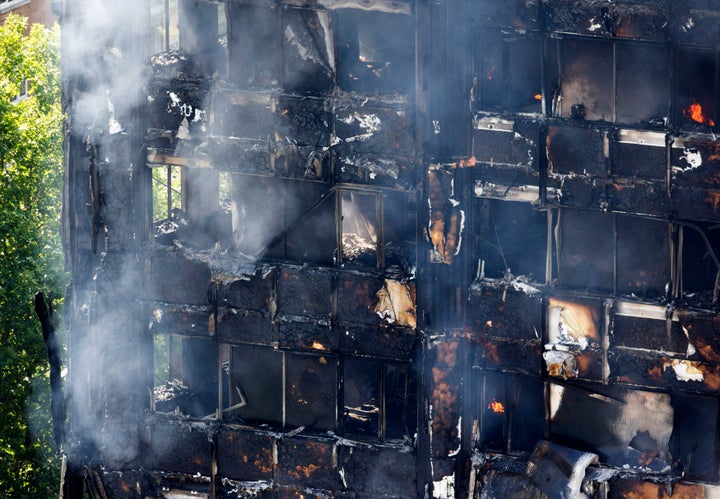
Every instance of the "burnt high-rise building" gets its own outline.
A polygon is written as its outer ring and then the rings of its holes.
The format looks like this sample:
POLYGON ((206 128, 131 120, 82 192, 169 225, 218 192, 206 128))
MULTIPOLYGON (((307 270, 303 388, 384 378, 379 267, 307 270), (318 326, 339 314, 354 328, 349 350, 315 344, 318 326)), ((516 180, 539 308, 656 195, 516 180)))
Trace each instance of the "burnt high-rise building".
POLYGON ((720 114, 720 3, 707 0, 133 0, 66 0, 62 6, 66 173, 63 223, 67 260, 73 278, 64 307, 69 332, 64 498, 119 498, 618 498, 720 497, 719 413, 720 389, 720 141, 715 134, 720 114))

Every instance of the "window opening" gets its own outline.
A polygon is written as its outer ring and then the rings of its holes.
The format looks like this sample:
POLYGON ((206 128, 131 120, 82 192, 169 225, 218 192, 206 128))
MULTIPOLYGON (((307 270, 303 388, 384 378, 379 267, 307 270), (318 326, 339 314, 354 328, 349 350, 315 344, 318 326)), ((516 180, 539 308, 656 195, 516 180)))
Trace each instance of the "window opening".
POLYGON ((351 263, 369 266, 382 266, 381 254, 378 250, 380 242, 381 233, 378 229, 380 222, 377 215, 382 212, 380 207, 381 199, 376 193, 369 193, 353 191, 342 191, 340 212, 341 224, 341 234, 342 264, 351 263))
POLYGON ((152 167, 153 216, 153 222, 176 220, 183 208, 182 195, 183 191, 182 187, 183 181, 183 168, 175 165, 164 165, 152 167))
POLYGON ((196 338, 183 338, 175 336, 157 335, 154 338, 154 377, 155 381, 153 407, 155 411, 165 413, 176 413, 198 418, 204 418, 216 414, 218 405, 218 343, 196 338))

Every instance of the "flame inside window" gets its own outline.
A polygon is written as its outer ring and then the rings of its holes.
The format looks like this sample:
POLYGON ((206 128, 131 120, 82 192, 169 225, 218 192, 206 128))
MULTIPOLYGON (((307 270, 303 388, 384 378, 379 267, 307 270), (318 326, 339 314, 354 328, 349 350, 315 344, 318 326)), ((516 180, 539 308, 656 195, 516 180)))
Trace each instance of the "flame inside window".
POLYGON ((493 412, 498 414, 506 412, 503 404, 494 399, 493 400, 492 402, 487 405, 488 409, 493 411, 493 412))
POLYGON ((704 124, 709 126, 713 126, 715 125, 714 121, 706 117, 703 113, 702 106, 695 100, 687 109, 683 109, 683 114, 686 118, 701 124, 704 124))

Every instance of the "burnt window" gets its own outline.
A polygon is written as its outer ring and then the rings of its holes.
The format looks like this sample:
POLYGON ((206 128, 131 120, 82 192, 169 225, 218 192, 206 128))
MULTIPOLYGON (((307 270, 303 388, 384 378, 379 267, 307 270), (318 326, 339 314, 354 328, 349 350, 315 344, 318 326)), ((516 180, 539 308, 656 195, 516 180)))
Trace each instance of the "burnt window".
POLYGON ((179 49, 178 12, 178 0, 152 0, 150 9, 152 32, 152 45, 153 53, 176 49, 179 49))
POLYGON ((601 386, 588 386, 582 387, 551 382, 549 391, 550 423, 550 436, 555 442, 574 448, 597 453, 601 462, 617 466, 651 469, 658 472, 673 463, 670 440, 673 429, 674 410, 668 394, 601 386))
POLYGON ((542 112, 541 54, 542 44, 537 36, 508 35, 495 30, 484 30, 480 33, 478 56, 478 73, 476 77, 478 89, 479 105, 481 109, 493 111, 542 112))
POLYGON ((546 62, 548 112, 553 116, 579 120, 636 123, 662 127, 667 122, 669 95, 668 75, 669 69, 666 47, 647 43, 584 39, 567 37, 562 39, 550 39, 547 43, 548 55, 546 62))
POLYGON ((717 292, 720 269, 720 227, 716 224, 698 223, 685 225, 681 224, 677 225, 678 237, 681 246, 676 269, 678 273, 674 280, 679 287, 674 290, 676 296, 705 303, 712 303, 717 292))
POLYGON ((535 282, 545 282, 545 273, 548 236, 548 217, 546 213, 537 211, 529 203, 513 202, 506 202, 484 199, 474 199, 473 212, 475 222, 474 235, 476 246, 475 255, 480 262, 478 271, 479 277, 502 278, 509 274, 526 276, 535 282))
POLYGON ((282 53, 281 44, 283 38, 280 34, 280 21, 278 9, 257 5, 242 5, 231 1, 227 6, 228 38, 227 42, 228 58, 228 79, 243 89, 253 89, 274 88, 280 86, 282 67, 282 53))
POLYGON ((361 437, 386 439, 390 440, 408 438, 412 437, 415 425, 415 389, 409 366, 383 362, 378 360, 347 358, 343 364, 343 429, 345 434, 361 437))
POLYGON ((340 9, 336 11, 337 17, 337 43, 336 47, 338 84, 341 89, 350 91, 412 94, 415 80, 415 50, 414 46, 415 34, 413 18, 409 15, 347 9, 340 9))
POLYGON ((718 71, 718 60, 719 56, 717 52, 680 49, 677 56, 677 95, 675 120, 681 127, 693 129, 706 129, 714 126, 718 118, 718 98, 719 94, 718 71))
POLYGON ((718 475, 717 439, 718 423, 718 398, 690 394, 679 392, 673 400, 676 410, 674 435, 676 442, 680 467, 684 470, 688 479, 707 480, 716 480, 718 475))
POLYGON ((166 413, 178 413, 192 417, 201 418, 215 415, 218 407, 218 368, 219 352, 217 343, 203 339, 193 338, 183 338, 172 335, 154 335, 154 362, 155 368, 154 411, 166 413))
POLYGON ((476 384, 474 401, 478 430, 476 445, 481 449, 505 452, 531 452, 539 439, 543 438, 545 430, 545 417, 544 384, 542 380, 515 374, 477 371, 475 377, 476 384))
POLYGON ((333 430, 336 426, 337 374, 337 361, 334 356, 293 353, 252 346, 233 346, 229 364, 223 367, 227 376, 227 382, 224 387, 224 412, 228 421, 239 421, 255 425, 267 424, 276 427, 297 427, 304 426, 316 430, 333 430))
POLYGON ((415 240, 413 220, 414 205, 408 194, 348 188, 327 189, 323 184, 303 181, 268 179, 233 174, 231 204, 234 247, 244 255, 274 258, 332 266, 397 267, 407 270, 413 265, 415 240), (269 204, 268 199, 278 201, 269 204))
POLYGON ((153 219, 153 222, 159 222, 165 220, 171 220, 182 210, 183 206, 182 202, 183 168, 175 165, 159 165, 152 168, 153 219))

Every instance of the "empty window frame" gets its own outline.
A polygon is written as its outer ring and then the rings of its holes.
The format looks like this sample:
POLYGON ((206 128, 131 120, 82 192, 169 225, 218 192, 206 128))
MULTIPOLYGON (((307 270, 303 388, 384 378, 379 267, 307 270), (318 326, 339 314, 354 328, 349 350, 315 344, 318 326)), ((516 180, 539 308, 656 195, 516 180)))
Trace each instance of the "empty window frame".
POLYGON ((677 262, 674 267, 673 286, 672 293, 674 297, 706 304, 716 304, 720 290, 720 225, 699 222, 692 224, 687 223, 675 225, 678 249, 677 262))
POLYGON ((478 276, 500 279, 510 275, 529 277, 532 281, 544 283, 546 278, 546 260, 549 230, 549 221, 547 213, 538 211, 529 203, 513 202, 473 198, 473 238, 475 242, 475 255, 479 262, 478 276))
POLYGON ((553 116, 581 120, 647 124, 654 126, 665 126, 669 113, 669 57, 666 47, 647 43, 586 39, 567 37, 560 39, 548 39, 546 43, 546 92, 549 114, 553 116))
POLYGON ((151 45, 153 53, 176 49, 179 49, 178 10, 178 0, 152 0, 150 7, 151 23, 152 30, 151 35, 152 38, 151 45))
POLYGON ((410 366, 368 359, 354 358, 346 358, 343 363, 343 431, 346 435, 386 440, 399 440, 412 437, 415 426, 415 388, 410 366))
POLYGON ((152 196, 153 222, 169 221, 178 217, 183 208, 183 167, 175 165, 152 165, 152 196))
POLYGON ((183 414, 191 417, 202 418, 216 415, 218 406, 218 344, 204 339, 186 338, 170 335, 154 335, 154 385, 153 409, 158 412, 183 414))
POLYGON ((598 212, 560 209, 558 213, 555 241, 558 260, 558 274, 560 282, 564 287, 577 289, 620 294, 633 294, 641 298, 654 299, 664 294, 666 285, 670 280, 669 233, 668 224, 663 221, 598 212))
POLYGON ((674 410, 669 394, 635 390, 628 390, 598 385, 580 387, 574 385, 551 382, 549 386, 550 438, 560 444, 597 453, 601 462, 617 466, 650 468, 658 472, 672 463, 670 440, 673 432, 674 410))
POLYGON ((342 90, 365 92, 397 93, 412 95, 415 81, 415 27, 413 19, 410 15, 348 9, 340 9, 336 11, 337 21, 337 43, 336 48, 338 85, 342 90))
POLYGON ((233 237, 236 249, 247 255, 263 256, 331 266, 383 267, 392 266, 408 269, 413 266, 415 256, 414 203, 406 193, 346 188, 334 188, 329 191, 321 184, 312 182, 274 179, 265 180, 233 174, 233 237), (275 199, 279 202, 268 205, 267 198, 275 199))
POLYGON ((229 364, 224 367, 227 377, 223 390, 224 396, 223 411, 229 421, 258 425, 267 424, 275 427, 294 428, 302 426, 321 431, 334 430, 336 426, 337 376, 337 360, 336 356, 293 353, 252 346, 233 346, 229 358, 229 364))
POLYGON ((475 387, 473 393, 474 412, 478 427, 474 444, 480 449, 512 453, 532 451, 535 445, 545 434, 545 383, 540 379, 519 375, 477 370, 474 376, 475 387))
POLYGON ((713 51, 704 51, 685 49, 680 49, 677 54, 677 90, 675 120, 678 125, 684 128, 695 129, 708 129, 715 126, 719 116, 718 101, 720 97, 720 83, 718 79, 718 72, 720 68, 720 53, 713 51))
POLYGON ((541 52, 542 48, 539 37, 534 35, 523 36, 517 35, 508 35, 498 30, 481 30, 479 37, 479 44, 476 81, 478 88, 478 105, 481 110, 520 112, 542 112, 541 52))

